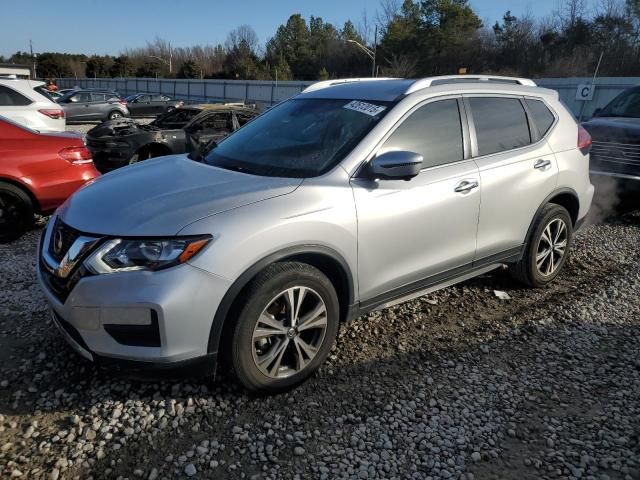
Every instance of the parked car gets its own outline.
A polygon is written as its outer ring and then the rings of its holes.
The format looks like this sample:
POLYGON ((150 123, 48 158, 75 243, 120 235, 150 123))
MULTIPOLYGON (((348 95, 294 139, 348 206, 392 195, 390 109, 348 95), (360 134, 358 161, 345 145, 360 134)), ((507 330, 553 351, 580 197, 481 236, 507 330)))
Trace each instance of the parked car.
POLYGON ((60 205, 76 190, 99 175, 92 162, 90 154, 86 148, 80 135, 68 132, 54 132, 41 133, 0 116, 0 242, 10 241, 20 236, 33 222, 34 214, 48 214, 60 205))
POLYGON ((196 105, 174 109, 148 124, 140 124, 130 119, 121 119, 105 122, 87 132, 87 145, 92 154, 98 170, 103 173, 131 164, 156 157, 179 153, 189 153, 197 150, 200 146, 209 142, 219 140, 241 126, 258 114, 255 110, 234 104, 230 105, 220 104, 216 105, 196 105))
POLYGON ((626 185, 640 186, 640 162, 640 87, 634 87, 623 92, 602 109, 596 110, 594 117, 583 125, 593 138, 593 145, 591 155, 591 174, 596 175, 601 175, 619 178, 625 181, 626 185))
POLYGON ((182 100, 176 100, 166 95, 154 94, 146 94, 137 94, 126 97, 129 110, 132 117, 156 116, 163 113, 168 112, 185 104, 182 100))
POLYGON ((454 76, 417 80, 380 79, 322 82, 271 109, 220 142, 200 163, 177 154, 113 172, 78 192, 50 219, 41 244, 39 278, 57 325, 78 352, 99 364, 128 370, 178 367, 213 376, 217 359, 223 359, 247 389, 272 392, 292 387, 312 374, 328 356, 341 321, 424 294, 506 265, 525 284, 539 288, 554 280, 563 269, 575 233, 588 213, 594 190, 588 175, 590 138, 559 100, 557 92, 539 88, 530 80, 493 77, 454 76), (66 239, 58 251, 56 238, 66 239), (65 258, 67 250, 82 253, 65 258))
POLYGON ((45 86, 44 82, 28 80, 8 79, 0 79, 0 115, 33 129, 43 131, 65 131, 65 112, 51 99, 38 91, 45 86))
POLYGON ((75 122, 98 121, 111 120, 123 117, 128 117, 129 113, 126 100, 119 98, 117 92, 105 90, 75 90, 66 94, 58 100, 58 104, 63 107, 68 122, 75 122))

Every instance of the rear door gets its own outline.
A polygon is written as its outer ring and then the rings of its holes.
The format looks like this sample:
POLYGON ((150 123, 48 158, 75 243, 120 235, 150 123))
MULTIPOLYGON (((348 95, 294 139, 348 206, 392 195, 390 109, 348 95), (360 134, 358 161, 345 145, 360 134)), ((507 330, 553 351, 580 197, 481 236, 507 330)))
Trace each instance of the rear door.
POLYGON ((478 226, 477 262, 488 261, 495 256, 502 257, 518 254, 522 247, 529 227, 539 207, 556 188, 558 171, 557 163, 553 152, 534 123, 524 98, 513 96, 484 95, 480 96, 466 96, 465 101, 470 117, 470 126, 474 158, 478 166, 482 185, 480 214, 478 226))
POLYGON ((103 93, 95 93, 91 93, 91 104, 89 109, 90 113, 87 119, 92 120, 104 120, 107 116, 110 110, 110 106, 107 102, 107 96, 103 93))

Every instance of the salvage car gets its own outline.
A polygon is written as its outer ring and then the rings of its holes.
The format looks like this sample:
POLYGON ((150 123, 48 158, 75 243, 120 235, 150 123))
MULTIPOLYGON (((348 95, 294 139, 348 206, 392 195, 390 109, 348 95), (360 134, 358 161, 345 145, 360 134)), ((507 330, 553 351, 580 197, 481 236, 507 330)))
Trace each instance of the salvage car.
POLYGON ((99 175, 94 166, 80 134, 69 132, 41 133, 0 116, 0 243, 10 241, 19 237, 34 221, 34 214, 48 214, 60 205, 76 190, 99 175))
POLYGON ((209 105, 192 105, 175 109, 165 114, 148 124, 141 124, 129 119, 121 119, 105 122, 90 130, 86 137, 87 146, 92 153, 96 166, 100 172, 105 173, 124 166, 157 157, 173 154, 194 152, 202 145, 219 140, 235 130, 257 115, 257 110, 234 104, 213 104, 209 105))
POLYGON ((469 75, 423 79, 359 79, 321 82, 271 109, 221 141, 199 163, 179 154, 139 164, 105 175, 75 194, 49 221, 40 244, 38 278, 52 310, 52 320, 77 352, 97 364, 133 372, 174 369, 214 377, 218 360, 248 389, 267 393, 288 389, 312 375, 330 354, 341 322, 507 266, 517 280, 531 287, 546 287, 560 274, 571 250, 573 235, 585 220, 595 192, 588 175, 590 138, 559 99, 558 92, 537 87, 532 80, 469 75), (55 238, 66 239, 57 251, 55 238))
POLYGON ((640 87, 634 87, 623 92, 602 109, 597 109, 593 118, 582 125, 591 134, 593 141, 591 156, 591 174, 614 177, 623 181, 625 186, 633 188, 640 188, 640 87))
POLYGON ((156 94, 136 94, 126 97, 127 105, 131 116, 134 117, 155 116, 167 112, 184 105, 183 100, 176 100, 166 95, 156 94))

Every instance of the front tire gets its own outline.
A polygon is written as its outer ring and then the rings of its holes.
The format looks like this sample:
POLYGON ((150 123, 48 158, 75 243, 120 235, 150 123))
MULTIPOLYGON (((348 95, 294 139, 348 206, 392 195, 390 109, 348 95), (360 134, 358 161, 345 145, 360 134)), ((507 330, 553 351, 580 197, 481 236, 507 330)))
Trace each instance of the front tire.
POLYGON ((512 267, 512 274, 515 279, 528 286, 538 288, 546 286, 558 276, 565 264, 568 257, 573 238, 573 223, 567 210, 562 206, 555 204, 547 204, 534 222, 532 233, 526 246, 523 256, 519 262, 512 267))
POLYGON ((315 372, 326 359, 337 334, 339 322, 339 301, 332 283, 321 271, 309 265, 296 262, 284 262, 271 265, 257 276, 249 285, 241 299, 231 346, 231 360, 233 369, 238 380, 243 386, 252 391, 273 393, 286 390, 302 382, 315 372))
POLYGON ((34 222, 34 208, 30 198, 24 191, 19 188, 9 184, 0 184, 0 243, 7 243, 20 237, 34 222))

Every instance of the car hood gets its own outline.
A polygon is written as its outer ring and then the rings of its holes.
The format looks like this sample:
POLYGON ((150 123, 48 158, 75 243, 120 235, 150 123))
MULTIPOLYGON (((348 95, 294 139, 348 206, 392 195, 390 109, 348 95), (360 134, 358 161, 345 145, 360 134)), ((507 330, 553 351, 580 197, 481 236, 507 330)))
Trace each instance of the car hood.
POLYGON ((594 141, 601 142, 636 143, 640 143, 640 118, 616 117, 597 117, 583 124, 585 128, 591 135, 594 141))
POLYGON ((150 160, 114 171, 97 179, 78 191, 58 210, 58 214, 65 223, 82 232, 105 235, 124 236, 169 236, 177 234, 184 227, 200 219, 246 205, 293 192, 301 183, 302 179, 263 177, 225 170, 196 162, 183 155, 175 155, 150 160))

